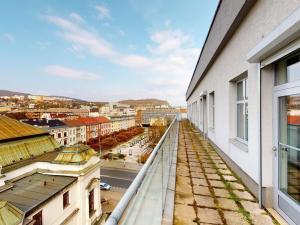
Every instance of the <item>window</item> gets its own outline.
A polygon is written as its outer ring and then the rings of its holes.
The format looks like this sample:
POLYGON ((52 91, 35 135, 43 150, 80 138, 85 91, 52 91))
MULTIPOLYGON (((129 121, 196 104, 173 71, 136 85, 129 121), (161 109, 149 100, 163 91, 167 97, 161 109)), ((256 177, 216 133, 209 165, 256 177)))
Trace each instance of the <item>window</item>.
POLYGON ((275 76, 275 85, 280 85, 291 82, 295 81, 300 80, 300 53, 297 53, 280 61, 275 64, 276 69, 275 76))
POLYGON ((64 193, 63 196, 63 206, 64 210, 70 203, 69 202, 69 191, 68 191, 64 193))
POLYGON ((61 138, 61 133, 58 133, 58 138, 61 138))
POLYGON ((247 78, 241 80, 236 83, 237 87, 237 98, 236 102, 237 108, 237 137, 245 141, 248 141, 248 85, 247 78))
POLYGON ((34 221, 33 225, 42 225, 42 211, 40 211, 37 213, 32 217, 34 221))
POLYGON ((94 189, 90 191, 89 194, 88 199, 89 197, 89 214, 92 215, 94 211, 94 189))
POLYGON ((214 92, 211 92, 209 95, 209 106, 210 106, 209 110, 210 116, 209 114, 210 120, 210 128, 214 129, 215 125, 215 96, 214 92))
POLYGON ((67 132, 64 132, 64 137, 67 137, 67 132))

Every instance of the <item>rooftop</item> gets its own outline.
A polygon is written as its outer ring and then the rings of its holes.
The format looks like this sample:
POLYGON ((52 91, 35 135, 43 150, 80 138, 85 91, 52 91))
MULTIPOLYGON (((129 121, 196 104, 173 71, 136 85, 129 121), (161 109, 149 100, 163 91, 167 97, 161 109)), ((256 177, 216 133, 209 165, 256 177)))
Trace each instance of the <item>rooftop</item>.
POLYGON ((47 134, 47 131, 44 130, 18 121, 5 116, 0 115, 0 142, 8 140, 13 139, 24 137, 34 136, 36 135, 47 134))
POLYGON ((28 215, 35 210, 34 209, 40 206, 59 193, 78 179, 75 177, 60 176, 35 173, 26 177, 20 179, 14 182, 14 186, 10 189, 7 190, 0 193, 0 199, 6 201, 7 201, 24 212, 26 216, 28 215))
POLYGON ((240 178, 235 175, 207 139, 203 138, 196 129, 195 129, 187 122, 180 123, 179 142, 177 157, 176 190, 175 192, 174 225, 183 224, 258 224, 271 225, 276 223, 268 212, 263 209, 260 209, 256 199, 243 183, 240 178))
POLYGON ((24 122, 33 126, 50 127, 50 128, 57 127, 62 127, 67 125, 62 121, 57 119, 46 120, 48 119, 30 119, 28 120, 24 120, 24 122))
POLYGON ((92 156, 97 155, 97 152, 93 151, 95 150, 86 145, 80 144, 78 144, 76 145, 64 148, 57 156, 54 160, 53 162, 55 163, 64 164, 83 164, 87 162, 92 156))
POLYGON ((94 125, 102 123, 107 123, 111 121, 108 118, 101 116, 98 117, 81 117, 77 119, 71 120, 66 121, 67 124, 71 124, 73 126, 72 124, 81 125, 94 125))
POLYGON ((22 211, 8 202, 0 200, 0 224, 3 225, 16 225, 21 223, 23 219, 24 216, 22 211))

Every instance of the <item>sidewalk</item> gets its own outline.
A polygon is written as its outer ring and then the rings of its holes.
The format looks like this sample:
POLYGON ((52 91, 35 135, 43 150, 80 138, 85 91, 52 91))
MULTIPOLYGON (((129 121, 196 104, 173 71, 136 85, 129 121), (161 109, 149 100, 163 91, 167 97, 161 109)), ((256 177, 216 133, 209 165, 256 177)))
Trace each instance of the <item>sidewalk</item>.
POLYGON ((132 162, 125 162, 125 165, 124 162, 115 160, 105 160, 101 159, 101 168, 115 168, 123 170, 130 170, 137 171, 137 172, 142 168, 143 164, 140 164, 132 162))
POLYGON ((180 124, 179 144, 177 169, 175 206, 174 209, 174 225, 201 224, 221 224, 232 225, 257 224, 261 225, 278 224, 265 210, 260 210, 257 201, 247 189, 230 170, 208 142, 202 138, 197 131, 192 128, 186 120, 180 124))

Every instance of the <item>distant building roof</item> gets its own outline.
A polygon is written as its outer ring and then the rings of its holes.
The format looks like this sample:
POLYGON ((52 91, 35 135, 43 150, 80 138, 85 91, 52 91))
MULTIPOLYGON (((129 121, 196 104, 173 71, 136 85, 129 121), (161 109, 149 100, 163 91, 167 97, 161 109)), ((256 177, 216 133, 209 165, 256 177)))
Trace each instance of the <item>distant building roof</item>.
POLYGON ((57 156, 54 160, 53 162, 55 163, 64 164, 83 164, 87 162, 92 156, 97 155, 97 154, 94 149, 93 149, 86 145, 81 144, 77 144, 70 147, 65 147, 57 156))
POLYGON ((108 123, 111 121, 108 118, 101 116, 97 117, 80 117, 76 119, 72 120, 65 121, 67 125, 68 124, 87 125, 91 125, 103 123, 108 123))
POLYGON ((14 186, 10 189, 7 190, 0 193, 0 199, 9 202, 24 212, 26 216, 30 215, 35 209, 39 207, 50 199, 58 194, 67 187, 76 181, 78 179, 75 177, 62 176, 54 175, 48 175, 36 173, 13 182, 14 186))
POLYGON ((86 125, 84 123, 77 119, 73 119, 75 120, 66 120, 64 121, 67 126, 72 127, 81 126, 86 125))
POLYGON ((67 125, 62 121, 57 119, 48 120, 46 119, 30 119, 28 120, 24 120, 25 123, 35 126, 46 127, 54 128, 55 127, 62 127, 67 125))
POLYGON ((293 125, 298 125, 299 127, 300 123, 300 116, 288 116, 288 120, 287 118, 288 122, 288 124, 293 125))
POLYGON ((10 203, 6 201, 0 200, 0 224, 3 225, 18 225, 22 223, 24 217, 24 213, 19 209, 10 203))
POLYGON ((0 141, 11 139, 15 139, 16 138, 33 136, 43 134, 47 134, 47 131, 44 130, 21 122, 10 118, 5 116, 0 116, 0 141))

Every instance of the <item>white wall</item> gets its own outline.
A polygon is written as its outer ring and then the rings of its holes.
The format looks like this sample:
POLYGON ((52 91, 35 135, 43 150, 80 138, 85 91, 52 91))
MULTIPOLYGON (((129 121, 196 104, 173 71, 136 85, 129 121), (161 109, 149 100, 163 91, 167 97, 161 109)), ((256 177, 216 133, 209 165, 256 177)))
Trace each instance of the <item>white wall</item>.
MULTIPOLYGON (((280 0, 276 1, 270 0, 259 1, 254 5, 252 9, 214 63, 187 102, 188 106, 188 113, 193 123, 202 129, 201 123, 197 123, 197 118, 199 114, 195 108, 195 102, 199 100, 199 96, 201 92, 206 91, 209 93, 215 91, 215 126, 214 130, 208 130, 208 136, 215 144, 247 173, 253 180, 258 181, 258 148, 259 138, 258 134, 259 128, 259 105, 257 64, 248 64, 246 55, 260 40, 272 30, 299 5, 299 1, 295 0, 288 1, 280 0), (248 71, 248 76, 249 98, 248 102, 249 106, 249 134, 248 149, 238 147, 232 143, 231 139, 236 137, 235 90, 234 85, 229 81, 246 71, 248 71)), ((267 128, 263 132, 265 139, 263 148, 264 154, 264 162, 268 161, 272 161, 272 151, 270 143, 272 135, 267 128)), ((264 186, 272 186, 272 162, 270 163, 265 163, 264 176, 264 186)), ((272 92, 272 85, 266 85, 266 100, 270 100, 270 88, 272 92)), ((263 116, 272 118, 271 105, 268 105, 269 108, 262 108, 269 114, 263 116)), ((264 125, 269 125, 270 121, 266 121, 264 125)))

